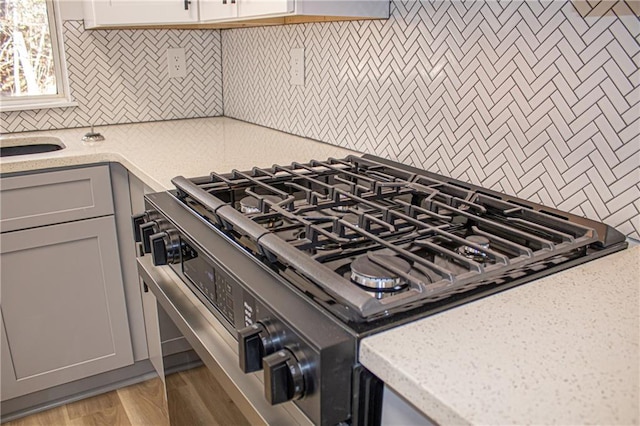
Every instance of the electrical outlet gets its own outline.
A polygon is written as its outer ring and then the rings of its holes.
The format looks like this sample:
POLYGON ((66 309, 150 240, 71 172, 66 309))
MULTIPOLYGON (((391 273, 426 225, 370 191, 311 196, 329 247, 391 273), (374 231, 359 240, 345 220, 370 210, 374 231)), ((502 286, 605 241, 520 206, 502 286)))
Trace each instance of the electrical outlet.
POLYGON ((186 77, 186 68, 185 53, 184 48, 167 48, 167 54, 168 72, 169 78, 181 78, 186 77))
POLYGON ((304 61, 304 48, 295 48, 290 50, 290 83, 293 85, 297 85, 304 86, 304 80, 305 82, 304 74, 305 70, 304 61))

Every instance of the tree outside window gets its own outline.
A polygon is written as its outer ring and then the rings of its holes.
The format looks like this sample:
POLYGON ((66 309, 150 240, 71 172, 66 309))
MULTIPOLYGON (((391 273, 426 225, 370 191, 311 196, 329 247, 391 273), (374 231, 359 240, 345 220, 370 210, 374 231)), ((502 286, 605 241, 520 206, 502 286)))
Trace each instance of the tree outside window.
POLYGON ((76 106, 77 104, 70 99, 67 74, 64 68, 64 57, 59 29, 61 23, 57 20, 59 12, 53 0, 0 0, 0 100, 0 111, 8 111, 76 106))
POLYGON ((49 26, 46 0, 0 0, 1 20, 2 26, 0 34, 0 72, 2 79, 1 93, 5 96, 22 96, 49 95, 57 93, 56 78, 51 36, 49 26))

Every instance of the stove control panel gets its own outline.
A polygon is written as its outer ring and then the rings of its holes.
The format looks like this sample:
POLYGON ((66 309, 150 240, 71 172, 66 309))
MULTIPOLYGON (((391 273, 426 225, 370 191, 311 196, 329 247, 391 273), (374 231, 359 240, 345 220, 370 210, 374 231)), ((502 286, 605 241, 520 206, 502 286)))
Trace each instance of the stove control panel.
POLYGON ((181 243, 181 251, 182 255, 181 270, 182 274, 194 285, 201 295, 205 297, 207 302, 215 307, 218 312, 227 320, 228 324, 225 324, 229 329, 235 322, 236 315, 234 307, 234 298, 235 294, 234 287, 226 276, 219 270, 211 265, 202 257, 187 243, 183 241, 181 243))
MULTIPOLYGON (((208 258, 199 254, 186 239, 181 238, 180 251, 182 258, 180 264, 173 264, 172 268, 186 278, 198 297, 212 307, 212 311, 225 318, 224 325, 238 339, 238 362, 242 372, 249 373, 264 370, 264 394, 267 401, 273 405, 293 400, 303 400, 309 397, 313 398, 312 384, 318 380, 312 366, 319 363, 318 354, 305 344, 295 331, 286 326, 280 318, 249 293, 246 289, 208 258)), ((160 234, 151 237, 152 242, 162 240, 167 238, 160 234)))

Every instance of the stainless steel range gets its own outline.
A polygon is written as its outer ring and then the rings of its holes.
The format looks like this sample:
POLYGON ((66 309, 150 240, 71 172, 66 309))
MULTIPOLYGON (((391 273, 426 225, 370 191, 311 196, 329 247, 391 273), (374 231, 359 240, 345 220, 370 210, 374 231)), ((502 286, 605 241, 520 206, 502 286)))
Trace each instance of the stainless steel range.
POLYGON ((509 288, 625 248, 625 237, 607 225, 421 170, 367 155, 267 168, 193 178, 175 177, 175 191, 146 195, 146 212, 133 218, 136 236, 156 265, 169 265, 238 342, 238 368, 247 373, 264 370, 264 396, 271 405, 293 400, 314 424, 377 424, 380 420, 382 383, 357 363, 360 338, 509 288))

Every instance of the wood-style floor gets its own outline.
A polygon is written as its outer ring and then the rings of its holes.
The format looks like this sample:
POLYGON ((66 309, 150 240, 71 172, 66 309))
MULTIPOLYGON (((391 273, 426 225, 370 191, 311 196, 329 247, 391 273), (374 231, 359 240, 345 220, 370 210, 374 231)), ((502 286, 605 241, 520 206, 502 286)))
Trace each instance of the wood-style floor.
POLYGON ((168 400, 170 407, 170 425, 175 426, 249 426, 250 424, 217 381, 205 367, 201 367, 189 370, 167 376, 167 386, 168 400))
POLYGON ((161 426, 230 425, 250 425, 246 419, 205 367, 200 367, 167 376, 168 401, 171 407, 171 420, 169 424, 163 385, 158 378, 58 407, 2 424, 6 426, 118 426, 140 425, 161 426))

